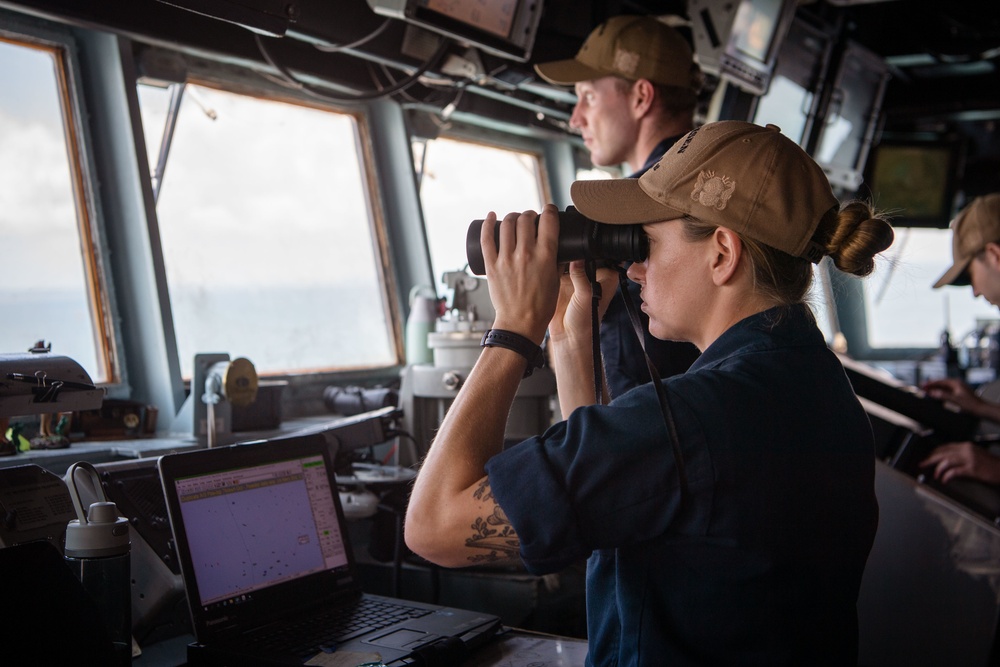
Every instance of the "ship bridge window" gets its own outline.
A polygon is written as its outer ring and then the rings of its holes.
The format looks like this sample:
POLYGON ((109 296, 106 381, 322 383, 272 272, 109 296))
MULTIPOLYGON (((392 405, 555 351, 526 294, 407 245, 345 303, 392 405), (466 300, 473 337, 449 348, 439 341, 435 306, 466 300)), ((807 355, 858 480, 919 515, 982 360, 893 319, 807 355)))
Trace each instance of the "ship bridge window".
POLYGON ((957 344, 984 322, 996 321, 996 309, 983 299, 974 298, 971 287, 947 287, 935 290, 931 287, 951 265, 951 231, 947 229, 896 227, 896 241, 888 252, 892 260, 876 264, 876 272, 865 284, 868 343, 872 348, 917 348, 929 350, 937 347, 943 331, 948 330, 953 344, 957 344))
POLYGON ((106 383, 115 379, 113 342, 106 325, 106 292, 98 272, 92 226, 92 199, 80 173, 84 172, 76 99, 69 72, 73 62, 67 43, 10 37, 0 39, 0 140, 0 236, 3 240, 3 278, 0 282, 0 308, 4 324, 0 331, 0 352, 25 352, 42 338, 52 345, 52 352, 78 360, 95 382, 106 383))
POLYGON ((836 312, 836 303, 833 290, 829 276, 829 259, 825 258, 821 264, 813 266, 813 279, 805 299, 815 316, 818 325, 827 343, 835 346, 840 345, 836 335, 839 331, 836 312))
POLYGON ((594 167, 587 168, 581 167, 577 167, 575 174, 575 180, 607 180, 621 176, 621 170, 617 170, 617 174, 606 168, 594 167))
MULTIPOLYGON (((539 210, 547 199, 543 186, 540 158, 537 153, 446 138, 418 140, 412 144, 417 172, 420 176, 420 193, 432 268, 435 276, 440 282, 445 272, 461 271, 467 264, 465 242, 470 223, 493 211, 501 218, 511 211, 539 210)), ((437 285, 438 294, 445 294, 449 288, 442 282, 437 285)))
POLYGON ((283 374, 391 366, 399 362, 390 316, 377 233, 364 168, 363 125, 351 114, 274 99, 254 97, 203 85, 161 87, 139 83, 139 100, 154 187, 162 251, 182 374, 191 377, 194 354, 222 350, 251 359, 259 373, 283 374), (181 94, 173 130, 168 131, 172 95, 181 94))

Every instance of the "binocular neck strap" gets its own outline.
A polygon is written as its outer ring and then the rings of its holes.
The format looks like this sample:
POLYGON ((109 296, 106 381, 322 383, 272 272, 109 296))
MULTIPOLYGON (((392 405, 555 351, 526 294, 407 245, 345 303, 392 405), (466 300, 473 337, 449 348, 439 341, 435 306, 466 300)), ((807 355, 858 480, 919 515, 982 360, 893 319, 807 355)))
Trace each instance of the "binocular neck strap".
POLYGON ((595 260, 589 259, 585 261, 585 272, 591 284, 592 298, 591 316, 592 326, 592 336, 594 379, 595 396, 597 404, 603 404, 603 367, 600 343, 600 302, 602 294, 602 287, 596 276, 596 269, 597 265, 595 260))
MULTIPOLYGON (((686 505, 689 495, 689 491, 683 456, 681 450, 677 431, 670 406, 658 371, 646 350, 644 327, 640 319, 638 309, 629 294, 626 269, 619 267, 619 289, 636 336, 645 357, 648 372, 658 398, 664 423, 668 433, 677 469, 681 498, 681 510, 686 505)), ((599 353, 599 338, 595 336, 595 347, 599 353)), ((596 323, 597 312, 595 304, 594 317, 596 323)))

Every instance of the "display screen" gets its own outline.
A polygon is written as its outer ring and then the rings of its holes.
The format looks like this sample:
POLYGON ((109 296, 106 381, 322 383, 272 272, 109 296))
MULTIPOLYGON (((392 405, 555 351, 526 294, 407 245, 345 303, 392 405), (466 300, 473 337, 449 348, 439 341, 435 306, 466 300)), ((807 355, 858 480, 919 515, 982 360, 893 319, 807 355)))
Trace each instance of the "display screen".
POLYGON ((545 0, 366 0, 377 14, 398 18, 456 40, 462 44, 506 58, 527 62, 533 46, 545 0))
POLYGON ((348 566, 347 547, 343 541, 328 473, 322 456, 314 455, 304 458, 242 467, 216 473, 212 472, 176 480, 176 488, 202 606, 234 604, 263 589, 293 579, 348 566))
POLYGON ((448 17, 489 33, 507 38, 510 34, 518 5, 518 0, 422 0, 422 4, 427 8, 448 17))
POLYGON ((886 144, 878 146, 874 155, 874 164, 870 172, 870 186, 879 208, 893 212, 901 219, 946 224, 951 215, 951 183, 953 159, 951 148, 943 144, 907 144, 886 144))
POLYGON ((769 49, 779 22, 782 8, 782 0, 744 0, 739 7, 734 22, 732 33, 736 48, 741 52, 762 63, 767 62, 769 49))

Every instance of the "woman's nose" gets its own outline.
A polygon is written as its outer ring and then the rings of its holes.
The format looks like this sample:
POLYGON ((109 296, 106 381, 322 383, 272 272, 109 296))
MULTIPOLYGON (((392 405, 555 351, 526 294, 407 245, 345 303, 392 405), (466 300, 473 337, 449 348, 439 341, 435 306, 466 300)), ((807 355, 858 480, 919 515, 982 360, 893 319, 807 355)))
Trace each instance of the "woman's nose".
POLYGON ((629 279, 642 285, 645 274, 645 261, 643 262, 635 262, 630 265, 626 273, 629 279))

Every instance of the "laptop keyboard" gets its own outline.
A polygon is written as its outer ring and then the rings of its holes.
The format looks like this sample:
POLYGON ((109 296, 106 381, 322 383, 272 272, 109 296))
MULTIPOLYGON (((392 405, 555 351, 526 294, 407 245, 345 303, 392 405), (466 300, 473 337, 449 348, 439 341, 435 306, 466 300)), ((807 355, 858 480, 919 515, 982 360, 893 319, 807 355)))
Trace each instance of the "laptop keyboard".
POLYGON ((265 636, 258 635, 250 638, 249 647, 264 654, 292 654, 305 658, 324 650, 335 650, 338 644, 404 620, 420 617, 429 614, 432 610, 376 600, 362 599, 351 605, 327 611, 291 622, 282 623, 279 630, 265 636))

